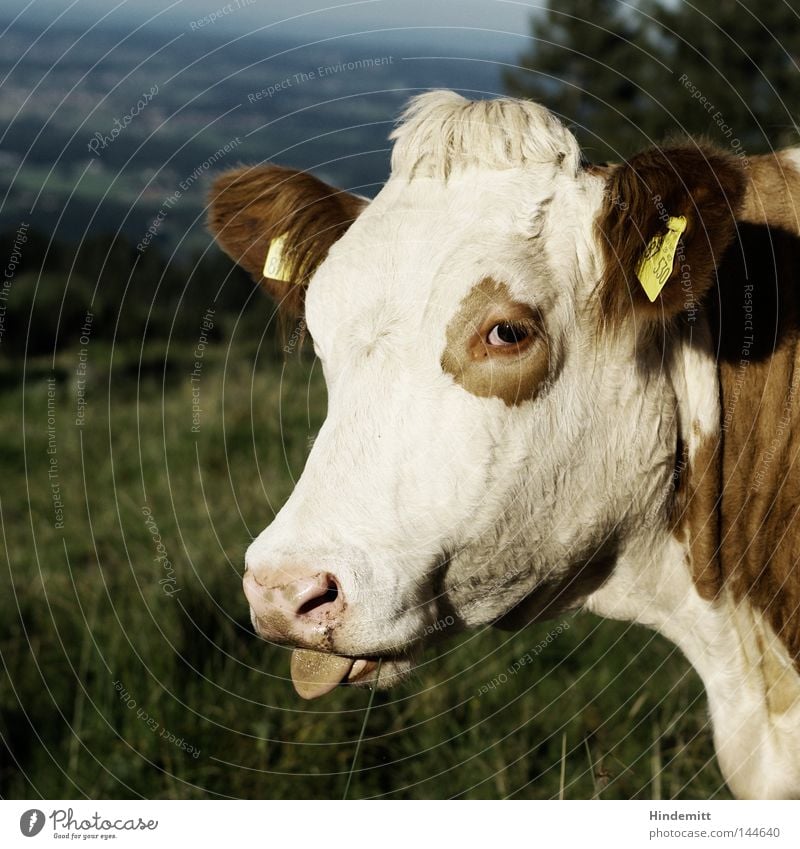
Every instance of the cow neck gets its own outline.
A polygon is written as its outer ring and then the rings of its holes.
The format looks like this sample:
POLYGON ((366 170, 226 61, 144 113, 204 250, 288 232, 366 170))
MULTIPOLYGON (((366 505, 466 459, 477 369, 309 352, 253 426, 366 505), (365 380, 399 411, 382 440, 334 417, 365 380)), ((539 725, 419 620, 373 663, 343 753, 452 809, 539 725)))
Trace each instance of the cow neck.
POLYGON ((672 343, 667 365, 676 400, 674 440, 676 487, 667 522, 646 527, 625 543, 609 580, 587 599, 586 608, 599 615, 636 622, 654 629, 680 647, 703 682, 708 698, 718 758, 727 782, 739 797, 784 797, 798 794, 800 786, 800 678, 769 616, 743 592, 732 545, 723 541, 736 512, 722 483, 733 462, 731 439, 721 428, 729 391, 717 362, 716 338, 709 322, 701 316, 672 343))
POLYGON ((720 288, 711 312, 713 333, 718 355, 721 454, 719 520, 719 567, 717 593, 723 584, 729 588, 736 602, 747 602, 764 616, 800 671, 800 500, 800 294, 795 276, 800 265, 800 246, 796 214, 787 198, 794 186, 800 199, 800 181, 774 180, 767 209, 761 200, 766 190, 762 173, 761 192, 751 189, 746 208, 749 219, 739 225, 739 237, 726 255, 719 272, 720 288))

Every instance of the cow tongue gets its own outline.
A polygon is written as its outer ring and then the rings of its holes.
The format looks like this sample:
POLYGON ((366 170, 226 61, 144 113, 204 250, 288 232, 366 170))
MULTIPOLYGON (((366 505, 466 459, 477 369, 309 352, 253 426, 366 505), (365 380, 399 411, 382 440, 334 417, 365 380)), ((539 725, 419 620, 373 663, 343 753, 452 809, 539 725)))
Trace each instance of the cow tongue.
POLYGON ((290 665, 291 677, 297 693, 305 699, 312 699, 325 695, 341 683, 350 671, 354 663, 352 658, 344 657, 331 654, 299 649, 295 649, 292 654, 290 665))

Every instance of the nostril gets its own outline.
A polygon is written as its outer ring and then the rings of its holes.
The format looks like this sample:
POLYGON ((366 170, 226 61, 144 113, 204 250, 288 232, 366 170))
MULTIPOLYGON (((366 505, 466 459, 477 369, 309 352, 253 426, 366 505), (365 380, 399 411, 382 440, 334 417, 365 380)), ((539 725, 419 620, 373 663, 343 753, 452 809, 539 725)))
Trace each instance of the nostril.
POLYGON ((319 594, 311 598, 306 599, 297 611, 297 615, 301 616, 312 613, 327 605, 333 604, 339 597, 339 589, 338 584, 332 575, 327 575, 324 585, 320 587, 321 591, 319 594))

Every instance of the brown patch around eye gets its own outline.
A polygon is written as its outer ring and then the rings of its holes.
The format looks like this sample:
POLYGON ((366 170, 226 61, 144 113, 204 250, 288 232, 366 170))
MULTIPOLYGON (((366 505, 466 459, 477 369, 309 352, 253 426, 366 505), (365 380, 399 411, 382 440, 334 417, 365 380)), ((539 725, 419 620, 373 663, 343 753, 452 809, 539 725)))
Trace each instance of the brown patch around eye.
POLYGON ((549 372, 550 363, 549 346, 540 315, 529 305, 515 300, 506 285, 487 276, 477 283, 463 300, 447 327, 445 348, 441 360, 442 369, 467 391, 479 397, 499 397, 510 407, 534 398, 549 372), (492 328, 499 323, 506 323, 525 331, 526 335, 518 343, 497 347, 489 345, 487 339, 492 328))

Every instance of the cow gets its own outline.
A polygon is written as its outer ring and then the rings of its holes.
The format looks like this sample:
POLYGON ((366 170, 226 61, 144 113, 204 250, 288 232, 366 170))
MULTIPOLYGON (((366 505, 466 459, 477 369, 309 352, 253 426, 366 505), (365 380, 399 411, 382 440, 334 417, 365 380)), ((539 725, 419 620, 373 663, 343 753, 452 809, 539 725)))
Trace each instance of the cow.
POLYGON ((691 138, 647 149, 618 164, 589 165, 569 128, 543 106, 512 98, 472 101, 450 91, 429 91, 413 98, 392 133, 391 176, 373 200, 332 188, 310 174, 274 165, 243 167, 219 175, 210 193, 209 225, 220 246, 273 295, 284 314, 304 323, 328 385, 328 412, 295 489, 272 523, 248 547, 243 581, 255 630, 263 639, 293 646, 292 673, 299 693, 314 698, 345 682, 388 687, 405 677, 442 620, 464 629, 494 624, 511 627, 577 610, 646 625, 674 641, 697 671, 706 689, 718 760, 729 787, 738 798, 800 796, 800 522, 800 477, 794 467, 800 442, 798 291, 792 275, 800 266, 800 150, 750 157, 691 138))

